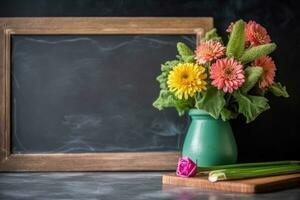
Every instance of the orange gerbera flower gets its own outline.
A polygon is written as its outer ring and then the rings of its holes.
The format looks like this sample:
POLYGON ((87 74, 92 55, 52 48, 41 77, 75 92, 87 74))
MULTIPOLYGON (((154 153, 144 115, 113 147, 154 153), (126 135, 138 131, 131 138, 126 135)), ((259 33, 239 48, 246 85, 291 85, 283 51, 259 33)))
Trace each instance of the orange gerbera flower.
POLYGON ((259 83, 259 87, 264 90, 265 89, 273 83, 274 81, 275 74, 276 68, 275 64, 271 57, 267 56, 263 56, 255 60, 252 64, 254 66, 258 66, 262 67, 264 72, 261 79, 260 79, 259 83))

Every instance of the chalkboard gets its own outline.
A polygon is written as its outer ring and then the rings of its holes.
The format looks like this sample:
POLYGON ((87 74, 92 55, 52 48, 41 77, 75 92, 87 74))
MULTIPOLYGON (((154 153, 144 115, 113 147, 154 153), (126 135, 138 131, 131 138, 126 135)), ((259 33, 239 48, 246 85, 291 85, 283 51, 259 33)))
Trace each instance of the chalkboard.
POLYGON ((159 86, 155 79, 160 72, 160 64, 167 60, 174 59, 176 54, 176 43, 182 41, 194 49, 195 37, 190 35, 39 35, 13 35, 11 41, 11 86, 11 128, 12 132, 11 145, 11 150, 14 154, 39 153, 126 152, 179 151, 181 148, 188 121, 187 117, 178 117, 177 113, 172 109, 160 112, 151 106, 159 92, 159 86))

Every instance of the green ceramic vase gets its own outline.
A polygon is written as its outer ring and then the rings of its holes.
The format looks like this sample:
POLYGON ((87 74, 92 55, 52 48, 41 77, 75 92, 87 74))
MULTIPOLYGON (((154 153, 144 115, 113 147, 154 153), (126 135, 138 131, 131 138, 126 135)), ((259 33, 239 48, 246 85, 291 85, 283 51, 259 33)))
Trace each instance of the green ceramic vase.
POLYGON ((215 119, 206 112, 202 110, 196 109, 190 109, 189 114, 192 119, 184 142, 182 155, 190 157, 198 166, 207 167, 216 165, 220 165, 231 164, 236 163, 237 159, 237 148, 235 140, 232 131, 231 127, 228 121, 225 122, 220 119, 215 119))

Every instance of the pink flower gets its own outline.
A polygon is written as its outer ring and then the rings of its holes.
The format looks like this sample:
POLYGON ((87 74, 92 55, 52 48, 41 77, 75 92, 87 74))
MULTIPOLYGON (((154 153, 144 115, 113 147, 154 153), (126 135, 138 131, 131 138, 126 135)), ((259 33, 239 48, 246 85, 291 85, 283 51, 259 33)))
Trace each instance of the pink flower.
POLYGON ((259 24, 254 21, 250 21, 246 24, 245 29, 245 38, 246 42, 249 42, 251 46, 256 46, 269 43, 271 42, 270 36, 268 34, 265 28, 259 24))
POLYGON ((263 90, 265 89, 273 83, 275 75, 276 67, 274 63, 274 62, 271 57, 267 56, 263 56, 255 60, 252 64, 254 66, 258 66, 262 67, 264 72, 263 73, 262 77, 259 82, 259 87, 263 90))
POLYGON ((197 48, 195 52, 196 56, 197 62, 201 65, 213 60, 217 59, 221 57, 225 54, 225 48, 221 43, 217 41, 210 40, 200 44, 197 48))
MULTIPOLYGON (((252 21, 250 20, 249 22, 245 24, 245 39, 246 47, 250 46, 248 45, 256 46, 269 43, 271 42, 270 36, 268 34, 265 28, 259 24, 254 21, 252 21)), ((231 33, 233 28, 234 24, 232 21, 226 30, 226 32, 227 32, 231 33)))
POLYGON ((243 68, 242 64, 236 60, 232 58, 222 58, 224 59, 219 59, 213 64, 212 65, 210 71, 210 76, 212 80, 211 84, 218 88, 218 89, 222 89, 225 93, 227 92, 231 93, 235 90, 236 90, 244 83, 245 79, 243 68))
POLYGON ((176 173, 178 176, 185 177, 191 177, 196 175, 197 171, 197 165, 188 157, 183 157, 179 159, 177 168, 176 173))

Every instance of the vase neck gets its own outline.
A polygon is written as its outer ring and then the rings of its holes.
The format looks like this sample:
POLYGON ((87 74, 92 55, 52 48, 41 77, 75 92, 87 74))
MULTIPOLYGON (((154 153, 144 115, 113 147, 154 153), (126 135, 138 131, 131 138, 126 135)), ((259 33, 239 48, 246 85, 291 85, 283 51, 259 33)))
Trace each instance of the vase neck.
POLYGON ((212 117, 209 113, 203 110, 199 109, 190 109, 189 114, 189 116, 193 119, 211 119, 216 120, 216 119, 212 117))
POLYGON ((216 120, 216 119, 209 115, 190 115, 191 118, 196 120, 199 119, 211 119, 216 120))

